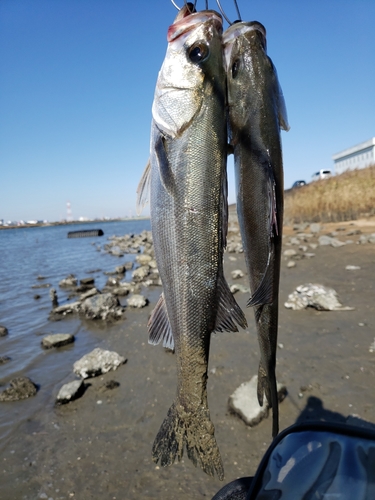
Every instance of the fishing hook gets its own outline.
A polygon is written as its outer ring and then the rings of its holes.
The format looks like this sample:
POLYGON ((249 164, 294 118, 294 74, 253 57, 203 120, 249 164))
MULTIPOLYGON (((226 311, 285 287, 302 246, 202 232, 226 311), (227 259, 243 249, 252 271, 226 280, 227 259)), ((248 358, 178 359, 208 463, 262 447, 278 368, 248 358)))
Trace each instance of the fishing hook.
MULTIPOLYGON (((174 0, 171 0, 171 1, 175 8, 179 11, 182 9, 179 7, 178 6, 174 0)), ((196 7, 197 0, 195 0, 194 3, 194 10, 196 7)), ((184 4, 187 5, 188 2, 185 0, 184 0, 184 4)), ((208 0, 206 0, 206 5, 208 4, 208 0)))
POLYGON ((234 24, 238 22, 241 22, 241 16, 237 2, 237 0, 234 0, 234 2, 238 17, 238 20, 237 20, 232 23, 226 15, 220 3, 220 0, 216 0, 220 11, 223 16, 228 23, 230 25, 234 24))

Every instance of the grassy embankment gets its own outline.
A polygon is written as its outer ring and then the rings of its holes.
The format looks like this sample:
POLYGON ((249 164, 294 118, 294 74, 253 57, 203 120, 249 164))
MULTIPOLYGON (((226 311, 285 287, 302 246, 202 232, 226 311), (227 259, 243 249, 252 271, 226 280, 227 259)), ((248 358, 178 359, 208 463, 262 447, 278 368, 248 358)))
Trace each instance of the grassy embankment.
POLYGON ((363 217, 367 217, 375 214, 375 164, 364 169, 349 171, 328 179, 317 181, 302 187, 289 190, 285 192, 285 200, 284 218, 285 224, 304 222, 336 222, 348 220, 354 220, 363 217))

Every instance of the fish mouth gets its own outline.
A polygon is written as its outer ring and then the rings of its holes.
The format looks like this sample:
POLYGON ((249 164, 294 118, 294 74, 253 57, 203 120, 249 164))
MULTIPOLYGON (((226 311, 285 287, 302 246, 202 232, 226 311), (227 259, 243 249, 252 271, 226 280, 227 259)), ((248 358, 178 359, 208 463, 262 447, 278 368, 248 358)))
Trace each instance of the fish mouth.
POLYGON ((213 23, 218 31, 222 31, 222 18, 216 11, 210 10, 207 10, 185 15, 186 16, 178 20, 174 23, 168 28, 167 37, 167 41, 171 42, 190 31, 192 31, 198 25, 206 23, 213 23))
POLYGON ((263 36, 266 40, 266 29, 260 22, 256 21, 252 21, 250 22, 241 22, 235 23, 228 28, 223 34, 223 44, 225 45, 232 42, 236 38, 241 35, 245 34, 247 32, 255 30, 259 31, 263 36))
POLYGON ((256 21, 249 22, 240 22, 232 24, 223 34, 222 38, 222 42, 224 49, 224 59, 226 63, 227 69, 229 64, 231 56, 233 45, 235 41, 239 36, 243 36, 247 33, 254 31, 260 33, 261 37, 261 41, 264 49, 266 50, 266 29, 260 22, 256 21))

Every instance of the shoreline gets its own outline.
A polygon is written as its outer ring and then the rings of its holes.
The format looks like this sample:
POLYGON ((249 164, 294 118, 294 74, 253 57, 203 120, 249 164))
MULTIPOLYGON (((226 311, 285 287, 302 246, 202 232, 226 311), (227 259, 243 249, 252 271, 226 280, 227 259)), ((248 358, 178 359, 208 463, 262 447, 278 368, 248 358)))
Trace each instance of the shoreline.
POLYGON ((146 217, 139 216, 141 217, 120 218, 101 220, 77 221, 64 222, 66 221, 44 223, 28 224, 8 226, 0 225, 0 230, 13 229, 30 228, 41 227, 62 226, 79 225, 88 224, 86 225, 97 224, 105 224, 111 222, 121 222, 145 220, 150 220, 150 216, 146 217))

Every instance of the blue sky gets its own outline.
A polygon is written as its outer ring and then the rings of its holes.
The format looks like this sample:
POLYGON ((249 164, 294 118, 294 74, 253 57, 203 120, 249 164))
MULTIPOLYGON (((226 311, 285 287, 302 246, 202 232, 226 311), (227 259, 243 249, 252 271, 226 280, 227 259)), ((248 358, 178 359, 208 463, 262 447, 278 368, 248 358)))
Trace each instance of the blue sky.
MULTIPOLYGON (((166 51, 166 33, 177 12, 169 0, 0 0, 0 219, 11 220, 49 219, 56 220, 66 217, 66 202, 70 201, 74 218, 135 215, 136 189, 148 157, 152 100, 157 76, 166 51)), ((318 0, 311 2, 296 0, 238 0, 243 20, 259 20, 267 29, 268 52, 277 69, 286 102, 291 130, 282 134, 286 188, 299 178, 309 181, 313 172, 321 168, 332 168, 332 154, 375 136, 375 0, 318 0)), ((221 0, 230 19, 236 19, 233 0, 221 0)), ((230 185, 229 202, 235 201, 232 162, 228 164, 230 185)), ((197 8, 204 8, 205 1, 198 0, 197 8)), ((209 7, 216 10, 216 2, 209 0, 209 7)))

